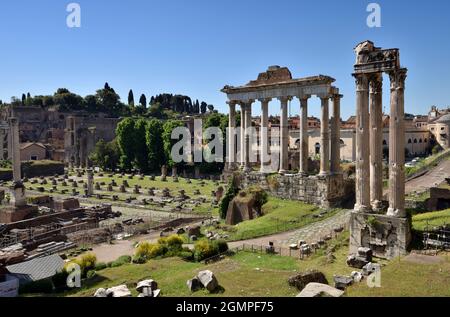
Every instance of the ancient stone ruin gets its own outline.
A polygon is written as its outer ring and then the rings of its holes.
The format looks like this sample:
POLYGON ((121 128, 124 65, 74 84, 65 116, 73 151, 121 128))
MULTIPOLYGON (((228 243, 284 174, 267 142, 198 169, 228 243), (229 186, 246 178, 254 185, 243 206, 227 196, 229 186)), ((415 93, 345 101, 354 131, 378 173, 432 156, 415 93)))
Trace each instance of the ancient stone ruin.
POLYGON ((406 254, 411 237, 411 225, 405 209, 405 165, 404 92, 407 69, 401 67, 399 49, 382 49, 374 46, 373 42, 365 41, 355 47, 356 61, 353 75, 356 80, 357 95, 356 106, 356 204, 351 217, 350 234, 350 253, 356 254, 359 247, 366 247, 372 249, 375 256, 389 259, 398 256, 406 254), (382 149, 382 73, 386 73, 390 76, 391 88, 390 122, 389 133, 389 206, 387 214, 383 214, 382 149))

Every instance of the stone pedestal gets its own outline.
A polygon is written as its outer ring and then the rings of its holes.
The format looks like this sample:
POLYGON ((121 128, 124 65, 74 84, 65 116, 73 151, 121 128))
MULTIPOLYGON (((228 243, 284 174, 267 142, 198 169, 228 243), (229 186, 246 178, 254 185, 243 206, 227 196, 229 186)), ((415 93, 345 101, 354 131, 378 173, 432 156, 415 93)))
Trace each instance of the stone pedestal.
POLYGON ((19 207, 9 206, 5 207, 0 210, 0 223, 2 223, 7 224, 24 220, 29 218, 35 215, 37 215, 38 211, 38 207, 36 206, 30 206, 27 205, 19 207))
POLYGON ((383 215, 353 212, 351 216, 350 227, 350 254, 357 254, 359 247, 369 248, 373 251, 373 255, 380 258, 391 259, 408 254, 408 246, 411 240, 411 224, 409 219, 405 218, 399 218, 383 215))

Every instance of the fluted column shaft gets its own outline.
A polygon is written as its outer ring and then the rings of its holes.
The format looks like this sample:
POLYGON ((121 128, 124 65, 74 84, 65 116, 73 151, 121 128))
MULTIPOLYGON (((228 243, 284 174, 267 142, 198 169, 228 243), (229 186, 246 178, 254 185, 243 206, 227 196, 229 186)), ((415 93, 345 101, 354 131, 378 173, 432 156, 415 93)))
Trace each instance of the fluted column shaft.
POLYGON ((19 127, 19 123, 17 118, 10 118, 9 122, 10 124, 10 141, 11 155, 13 171, 13 181, 16 182, 21 181, 21 167, 20 148, 19 127))
POLYGON ((383 176, 382 151, 383 133, 382 118, 383 114, 382 107, 382 74, 380 73, 370 77, 369 91, 370 95, 370 187, 371 205, 374 211, 378 211, 382 209, 383 191, 383 176))
POLYGON ((405 138, 404 115, 404 91, 407 69, 400 69, 389 74, 391 83, 390 112, 390 130, 389 135, 390 139, 389 146, 389 203, 388 216, 398 217, 401 218, 406 217, 405 204, 405 173, 404 169, 405 159, 405 138))
POLYGON ((269 157, 268 152, 269 146, 268 125, 269 121, 268 114, 268 109, 269 103, 272 99, 262 99, 261 102, 261 115, 260 138, 260 151, 261 171, 262 173, 266 172, 265 164, 269 162, 269 157))
POLYGON ((332 174, 337 174, 341 172, 340 159, 340 130, 341 126, 340 113, 340 101, 342 97, 341 95, 335 95, 332 97, 333 103, 333 112, 331 122, 331 165, 330 169, 332 174))
POLYGON ((235 143, 236 137, 236 103, 233 101, 229 101, 231 102, 228 102, 230 110, 229 110, 228 143, 228 168, 232 170, 235 166, 236 160, 236 141, 235 143))
POLYGON ((300 144, 299 169, 299 173, 304 175, 308 174, 308 159, 309 155, 308 126, 308 97, 302 96, 300 99, 301 110, 300 127, 300 144))
POLYGON ((279 173, 282 174, 286 173, 288 170, 288 148, 289 144, 288 143, 289 139, 288 130, 288 104, 289 98, 284 96, 283 98, 279 98, 281 105, 280 128, 280 168, 279 173))
POLYGON ((240 162, 241 168, 244 168, 245 162, 245 155, 246 157, 245 148, 245 127, 246 109, 246 105, 243 103, 240 104, 241 112, 240 132, 240 162))
POLYGON ((362 212, 371 212, 370 199, 370 166, 369 162, 370 158, 369 145, 370 138, 369 125, 369 83, 367 75, 363 74, 355 74, 357 90, 356 91, 356 178, 355 182, 356 192, 356 198, 355 211, 362 212))
POLYGON ((321 135, 320 158, 320 175, 328 175, 330 172, 330 143, 329 120, 329 96, 325 97, 321 97, 321 135))
POLYGON ((250 159, 252 148, 251 140, 251 136, 252 130, 251 132, 252 120, 252 109, 251 109, 253 101, 250 101, 246 103, 245 128, 245 156, 244 169, 245 171, 249 171, 251 170, 250 159))

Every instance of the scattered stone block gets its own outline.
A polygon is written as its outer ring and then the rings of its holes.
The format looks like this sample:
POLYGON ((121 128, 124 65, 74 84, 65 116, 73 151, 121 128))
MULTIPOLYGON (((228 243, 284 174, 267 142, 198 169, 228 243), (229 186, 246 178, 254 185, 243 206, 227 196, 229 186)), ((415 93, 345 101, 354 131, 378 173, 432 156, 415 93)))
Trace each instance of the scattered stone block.
POLYGON ((347 259, 347 265, 353 268, 361 269, 366 265, 369 263, 366 259, 355 255, 350 255, 347 259))
POLYGON ((199 279, 196 277, 194 277, 194 278, 187 281, 187 286, 188 288, 191 292, 195 292, 203 288, 203 286, 199 279))
POLYGON ((334 288, 328 285, 317 283, 310 283, 301 291, 302 292, 296 296, 299 297, 303 297, 307 298, 318 297, 325 297, 323 296, 332 297, 342 297, 344 293, 344 291, 334 288))
POLYGON ((218 287, 219 285, 217 280, 215 276, 212 271, 206 270, 198 273, 197 277, 200 282, 210 293, 215 291, 218 287))
POLYGON ((346 276, 341 276, 336 275, 334 278, 335 288, 342 290, 344 290, 348 287, 352 285, 354 281, 352 277, 346 276))
POLYGON ((288 282, 290 286, 295 287, 300 291, 302 291, 309 283, 313 283, 328 284, 328 282, 324 274, 321 272, 314 270, 310 271, 308 271, 304 273, 301 273, 297 275, 293 276, 288 279, 288 282))

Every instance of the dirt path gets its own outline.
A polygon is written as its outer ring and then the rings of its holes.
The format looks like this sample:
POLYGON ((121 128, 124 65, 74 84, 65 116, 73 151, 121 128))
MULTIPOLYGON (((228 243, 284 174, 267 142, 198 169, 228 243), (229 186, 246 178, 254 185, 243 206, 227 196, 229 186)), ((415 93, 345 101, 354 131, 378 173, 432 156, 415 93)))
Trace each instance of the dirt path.
POLYGON ((406 185, 406 193, 419 192, 423 192, 429 189, 429 188, 437 186, 444 182, 446 178, 450 177, 450 158, 441 162, 434 168, 430 170, 425 174, 421 176, 406 182, 405 187, 406 185))

